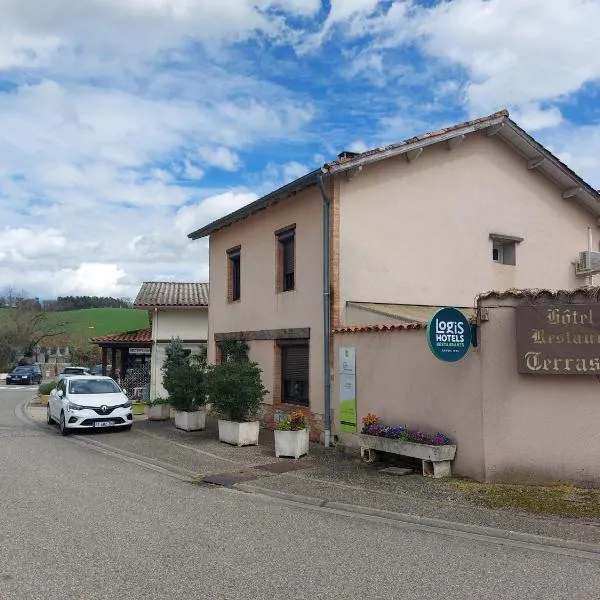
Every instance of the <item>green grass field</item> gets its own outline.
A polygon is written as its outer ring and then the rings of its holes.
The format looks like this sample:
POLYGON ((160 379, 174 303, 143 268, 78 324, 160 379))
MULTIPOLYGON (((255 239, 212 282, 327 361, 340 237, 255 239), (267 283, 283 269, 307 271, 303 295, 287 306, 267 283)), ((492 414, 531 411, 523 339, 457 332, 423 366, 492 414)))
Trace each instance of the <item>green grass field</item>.
MULTIPOLYGON (((65 337, 70 338, 73 344, 78 345, 85 344, 89 338, 101 336, 113 333, 128 331, 144 328, 149 326, 148 312, 142 310, 122 308, 93 308, 69 311, 47 312, 47 322, 49 327, 55 328, 57 324, 64 323, 65 337)), ((0 309, 0 317, 5 316, 10 309, 0 309)))

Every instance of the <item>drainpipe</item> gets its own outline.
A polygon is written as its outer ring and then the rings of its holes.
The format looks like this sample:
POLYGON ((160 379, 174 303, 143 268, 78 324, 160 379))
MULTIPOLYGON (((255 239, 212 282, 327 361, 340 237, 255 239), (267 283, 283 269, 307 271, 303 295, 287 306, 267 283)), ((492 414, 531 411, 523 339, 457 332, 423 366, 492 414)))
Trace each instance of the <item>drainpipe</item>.
POLYGON ((324 400, 324 446, 329 448, 331 439, 331 386, 330 363, 330 256, 330 198, 325 188, 323 181, 323 175, 320 171, 316 176, 317 183, 320 189, 323 201, 323 263, 322 267, 323 281, 323 346, 324 400))
POLYGON ((152 338, 151 361, 151 371, 150 394, 150 400, 156 398, 157 388, 157 358, 158 360, 157 351, 157 341, 158 319, 158 308, 154 306, 152 324, 152 338))

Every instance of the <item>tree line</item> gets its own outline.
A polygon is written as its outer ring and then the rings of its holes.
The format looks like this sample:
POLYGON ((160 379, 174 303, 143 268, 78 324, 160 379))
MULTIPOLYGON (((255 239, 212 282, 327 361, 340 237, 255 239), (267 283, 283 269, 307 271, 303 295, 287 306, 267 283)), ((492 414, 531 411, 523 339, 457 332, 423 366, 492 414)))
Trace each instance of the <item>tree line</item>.
POLYGON ((31 298, 24 290, 18 291, 13 287, 8 287, 0 293, 0 307, 9 308, 22 308, 40 311, 65 311, 94 308, 132 308, 132 301, 127 298, 118 298, 103 296, 59 296, 55 299, 47 300, 41 300, 38 298, 31 298))

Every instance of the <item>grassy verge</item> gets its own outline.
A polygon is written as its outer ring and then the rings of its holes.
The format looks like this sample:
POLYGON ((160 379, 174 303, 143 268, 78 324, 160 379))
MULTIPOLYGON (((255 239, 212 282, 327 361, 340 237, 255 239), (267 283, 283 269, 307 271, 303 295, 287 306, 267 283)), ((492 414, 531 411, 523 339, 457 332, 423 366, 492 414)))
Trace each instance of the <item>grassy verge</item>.
POLYGON ((489 484, 482 484, 471 482, 454 481, 453 486, 463 494, 464 498, 475 505, 496 509, 514 509, 533 513, 567 517, 600 519, 600 490, 580 488, 566 484, 546 487, 542 486, 528 486, 489 484))

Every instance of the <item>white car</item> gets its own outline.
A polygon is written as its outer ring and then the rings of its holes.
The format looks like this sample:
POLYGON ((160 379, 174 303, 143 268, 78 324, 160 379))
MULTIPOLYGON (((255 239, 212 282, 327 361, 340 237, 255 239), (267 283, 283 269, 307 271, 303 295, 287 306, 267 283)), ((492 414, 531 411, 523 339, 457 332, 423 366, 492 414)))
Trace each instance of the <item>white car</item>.
POLYGON ((114 427, 124 429, 130 429, 133 421, 131 409, 131 401, 115 381, 109 377, 85 375, 85 376, 70 375, 57 383, 57 387, 51 391, 47 408, 47 424, 58 423, 60 431, 64 436, 73 430, 79 430, 114 427))

